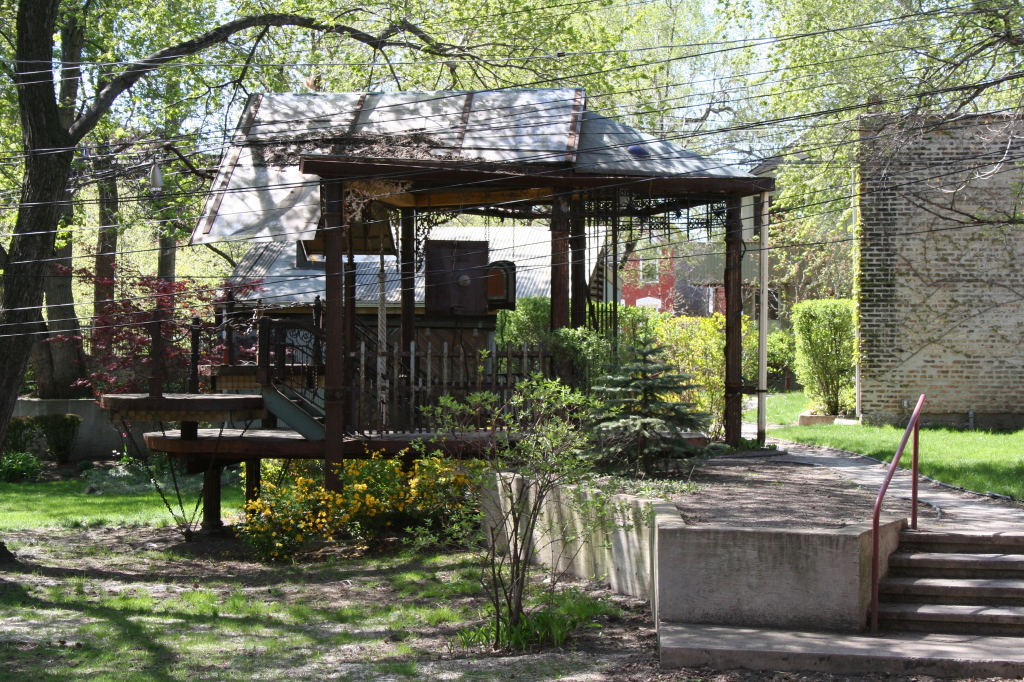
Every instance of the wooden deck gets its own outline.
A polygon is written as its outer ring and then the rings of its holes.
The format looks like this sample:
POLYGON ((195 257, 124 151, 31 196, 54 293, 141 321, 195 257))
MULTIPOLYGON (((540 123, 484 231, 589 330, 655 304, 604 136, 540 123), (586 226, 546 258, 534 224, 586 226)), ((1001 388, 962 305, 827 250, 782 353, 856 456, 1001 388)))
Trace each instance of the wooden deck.
MULTIPOLYGON (((307 441, 298 433, 288 429, 230 429, 208 428, 198 429, 195 439, 182 439, 180 430, 144 433, 144 440, 148 448, 156 452, 164 452, 176 457, 200 456, 230 463, 250 459, 325 459, 325 441, 307 441)), ((393 456, 402 453, 416 439, 428 440, 441 434, 416 432, 400 433, 346 435, 346 458, 365 459, 378 452, 393 456)), ((449 455, 471 455, 490 443, 492 435, 490 431, 469 431, 459 434, 458 438, 447 437, 436 446, 449 455)), ((498 438, 504 440, 509 437, 499 432, 498 438)))
POLYGON ((107 394, 101 396, 98 401, 101 408, 108 411, 113 422, 142 420, 147 421, 189 422, 250 421, 268 416, 261 395, 206 394, 166 394, 159 396, 144 394, 107 394))

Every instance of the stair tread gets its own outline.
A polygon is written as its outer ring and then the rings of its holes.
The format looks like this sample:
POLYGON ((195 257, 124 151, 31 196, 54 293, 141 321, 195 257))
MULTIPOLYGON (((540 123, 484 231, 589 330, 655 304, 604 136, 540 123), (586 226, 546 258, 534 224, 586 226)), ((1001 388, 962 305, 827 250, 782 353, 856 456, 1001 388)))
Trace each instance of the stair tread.
POLYGON ((880 582, 880 588, 904 588, 908 587, 939 588, 956 588, 1012 590, 1024 590, 1024 580, 993 578, 931 578, 909 577, 885 577, 880 582))
POLYGON ((932 552, 922 552, 918 551, 906 552, 899 551, 889 556, 890 565, 926 564, 935 563, 954 563, 966 565, 973 564, 1011 565, 1016 564, 1024 565, 1024 554, 976 553, 932 552))
POLYGON ((960 621, 1016 623, 1024 624, 1024 606, 995 606, 895 603, 880 603, 879 608, 879 617, 886 618, 933 620, 953 620, 960 621))

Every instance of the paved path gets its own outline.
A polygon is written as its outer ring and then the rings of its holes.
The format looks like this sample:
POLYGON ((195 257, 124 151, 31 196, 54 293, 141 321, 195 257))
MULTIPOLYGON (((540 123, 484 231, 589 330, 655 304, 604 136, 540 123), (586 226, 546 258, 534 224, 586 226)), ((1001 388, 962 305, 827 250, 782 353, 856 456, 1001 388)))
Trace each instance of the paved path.
MULTIPOLYGON (((942 517, 937 521, 922 523, 922 527, 938 529, 1015 530, 1024 531, 1024 511, 1014 504, 945 487, 922 479, 919 485, 919 500, 942 509, 942 517)), ((780 458, 828 467, 843 477, 869 489, 878 490, 886 475, 888 464, 881 464, 868 457, 829 448, 799 444, 771 438, 769 430, 769 442, 776 443, 789 454, 780 458)), ((911 476, 908 470, 899 469, 890 484, 887 497, 901 497, 909 499, 911 494, 911 476)), ((744 435, 747 439, 756 437, 756 425, 744 423, 744 435)))

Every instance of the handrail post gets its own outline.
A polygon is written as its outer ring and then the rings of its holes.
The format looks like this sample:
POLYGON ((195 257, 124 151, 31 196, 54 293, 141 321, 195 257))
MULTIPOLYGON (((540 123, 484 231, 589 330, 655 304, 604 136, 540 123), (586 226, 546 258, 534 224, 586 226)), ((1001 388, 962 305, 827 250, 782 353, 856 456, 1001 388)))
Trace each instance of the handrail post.
POLYGON ((918 530, 918 489, 919 467, 919 444, 920 414, 914 422, 912 461, 912 499, 911 522, 911 530, 918 530))
POLYGON ((927 395, 921 394, 906 430, 890 465, 876 499, 873 511, 872 524, 871 588, 871 599, 870 603, 871 619, 871 633, 878 633, 879 577, 880 544, 879 537, 880 514, 883 499, 910 437, 914 436, 913 451, 913 487, 912 514, 914 527, 916 530, 916 500, 918 437, 920 415, 927 395))
POLYGON ((158 308, 153 312, 153 317, 149 324, 150 328, 151 344, 150 348, 151 372, 148 385, 150 397, 162 397, 164 380, 163 363, 162 309, 158 308))

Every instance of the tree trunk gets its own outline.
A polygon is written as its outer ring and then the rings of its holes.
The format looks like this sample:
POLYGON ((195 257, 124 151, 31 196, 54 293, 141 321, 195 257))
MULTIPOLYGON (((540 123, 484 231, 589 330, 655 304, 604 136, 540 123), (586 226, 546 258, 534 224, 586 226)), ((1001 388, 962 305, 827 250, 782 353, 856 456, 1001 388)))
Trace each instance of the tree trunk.
POLYGON ((18 563, 16 556, 7 549, 4 542, 0 540, 0 567, 6 566, 18 563))
POLYGON ((174 230, 170 225, 165 228, 161 228, 161 233, 159 237, 159 246, 158 269, 157 274, 158 278, 170 281, 174 281, 176 276, 176 250, 177 246, 175 237, 163 232, 164 229, 169 230, 174 230))
POLYGON ((0 443, 4 440, 22 383, 27 364, 44 289, 43 283, 53 249, 56 230, 73 158, 69 134, 61 125, 52 78, 52 40, 59 0, 38 0, 31 2, 20 2, 18 8, 15 77, 19 95, 19 107, 26 152, 24 176, 17 219, 2 280, 0 300, 0 355, 4 360, 0 374, 0 443))
POLYGON ((45 297, 47 305, 47 338, 35 341, 37 346, 46 346, 45 350, 33 349, 32 354, 33 367, 36 374, 36 397, 50 399, 67 399, 87 396, 87 387, 73 385, 86 376, 85 356, 83 351, 81 330, 74 306, 71 270, 73 244, 70 239, 53 252, 56 258, 45 286, 45 297), (40 366, 47 362, 51 364, 47 370, 40 366))
POLYGON ((99 198, 98 208, 99 214, 99 226, 95 259, 94 302, 94 316, 92 338, 93 348, 107 346, 110 338, 110 307, 115 295, 116 254, 118 245, 118 228, 119 196, 116 176, 109 175, 113 170, 112 157, 109 148, 104 145, 99 147, 93 162, 94 171, 103 177, 97 182, 99 198))

